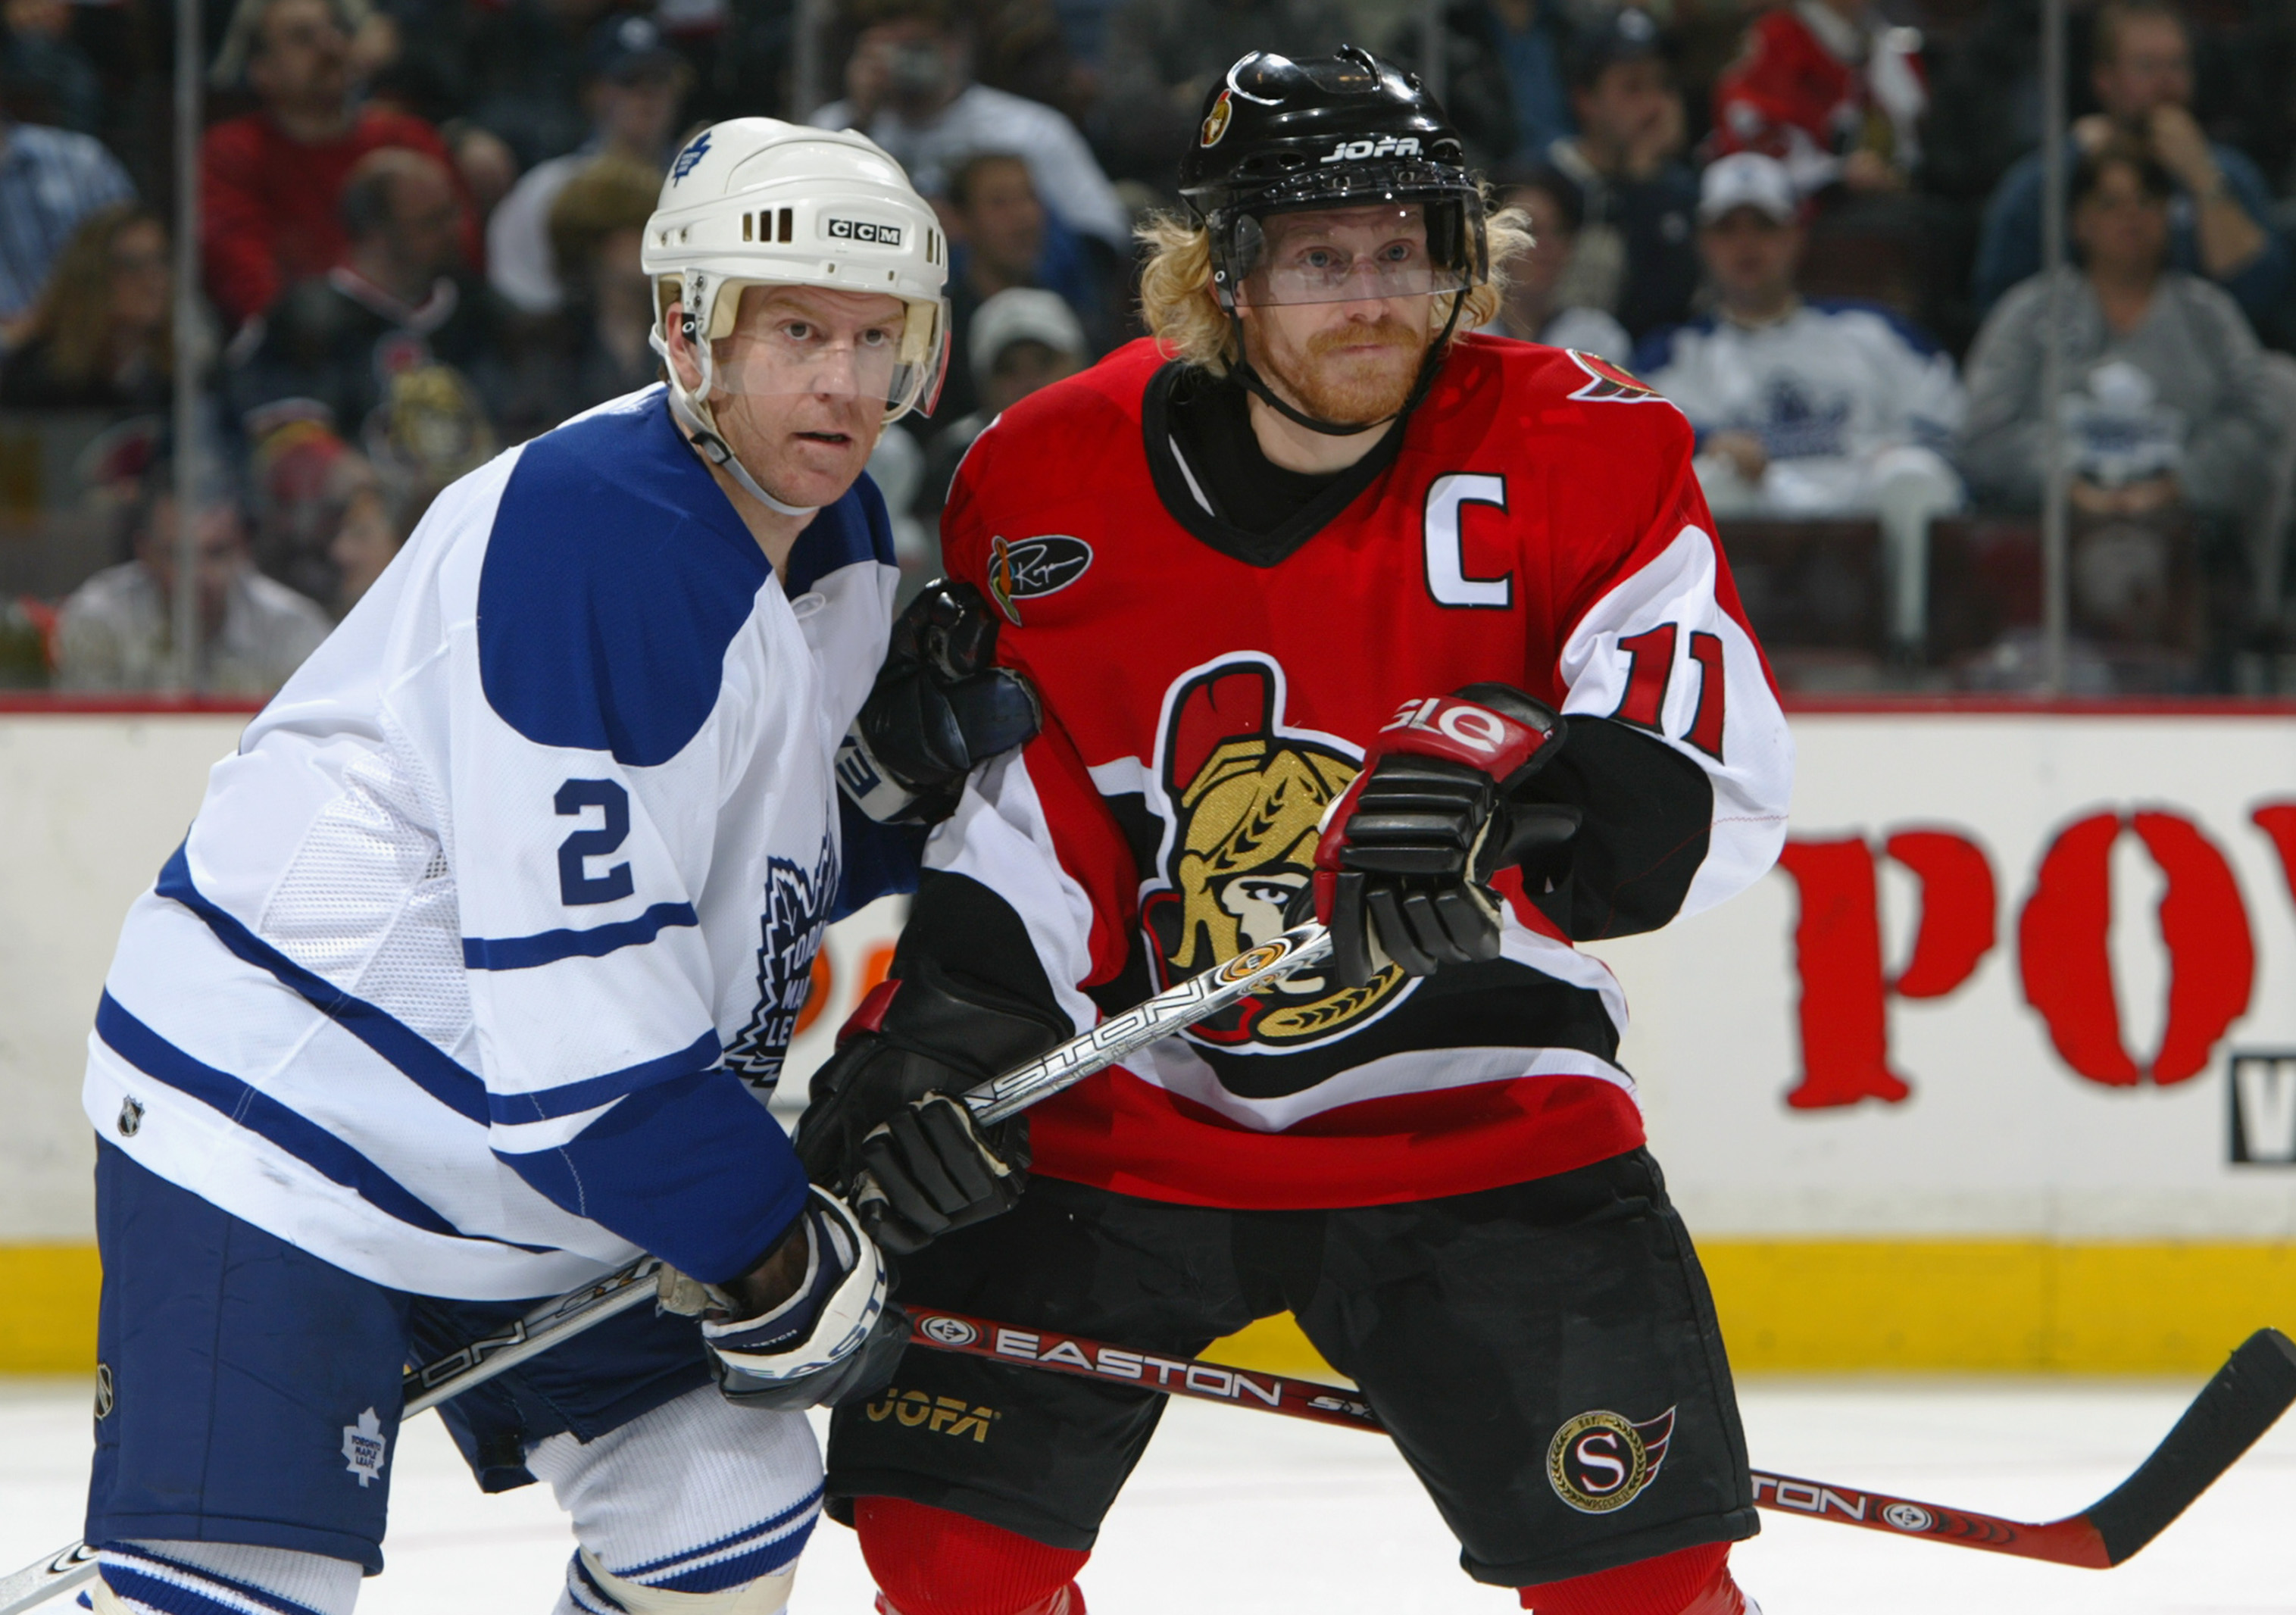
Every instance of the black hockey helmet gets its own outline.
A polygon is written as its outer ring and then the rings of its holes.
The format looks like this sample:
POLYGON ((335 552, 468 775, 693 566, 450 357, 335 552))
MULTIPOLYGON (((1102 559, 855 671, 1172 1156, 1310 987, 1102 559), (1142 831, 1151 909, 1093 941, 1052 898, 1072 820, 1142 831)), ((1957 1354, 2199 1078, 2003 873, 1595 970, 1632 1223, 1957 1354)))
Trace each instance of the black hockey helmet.
POLYGON ((1432 276, 1418 291, 1462 291, 1488 278, 1481 192, 1465 167, 1463 144, 1448 117, 1416 78, 1354 45, 1342 45, 1334 55, 1298 61, 1270 52, 1251 52, 1235 62, 1207 97, 1197 138, 1181 161, 1179 193, 1210 234, 1214 290, 1224 307, 1233 307, 1234 289, 1256 267, 1264 242, 1259 220, 1271 213, 1409 202, 1423 207, 1432 276))

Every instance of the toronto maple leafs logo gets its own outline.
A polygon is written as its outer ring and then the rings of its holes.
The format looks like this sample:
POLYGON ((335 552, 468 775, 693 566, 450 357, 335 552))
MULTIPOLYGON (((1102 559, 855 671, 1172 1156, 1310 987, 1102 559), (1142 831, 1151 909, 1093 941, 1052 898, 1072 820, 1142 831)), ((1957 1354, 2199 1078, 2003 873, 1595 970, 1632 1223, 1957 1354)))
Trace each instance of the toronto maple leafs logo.
POLYGON ((1816 397, 1801 379, 1778 374, 1769 379, 1764 400, 1767 418, 1755 428, 1771 458, 1781 459, 1836 455, 1845 452, 1851 403, 1848 396, 1816 397))
POLYGON ((812 965, 826 928, 837 883, 837 854, 832 842, 824 836, 816 866, 809 873, 790 859, 769 857, 758 958, 758 1002, 748 1024, 727 1049, 725 1064, 762 1094, 770 1094, 778 1080, 795 1028, 810 988, 812 965))
POLYGON ((362 1490, 381 1476, 387 1452, 387 1439, 383 1435, 375 1410, 371 1406, 364 1411, 355 1424, 342 1427, 341 1454, 347 1460, 347 1472, 356 1476, 362 1490))
POLYGON ((681 182, 709 150, 711 142, 710 133, 705 130, 679 153, 673 165, 673 183, 681 182))

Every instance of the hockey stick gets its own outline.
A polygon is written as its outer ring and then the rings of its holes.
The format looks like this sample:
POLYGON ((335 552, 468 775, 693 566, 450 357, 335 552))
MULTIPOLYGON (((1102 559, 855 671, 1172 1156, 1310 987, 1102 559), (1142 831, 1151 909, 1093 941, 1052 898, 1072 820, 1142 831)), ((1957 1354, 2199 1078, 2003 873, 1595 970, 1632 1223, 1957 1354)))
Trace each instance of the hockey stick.
MULTIPOLYGON (((1332 945, 1324 927, 1310 921, 1174 986, 1058 1046, 1044 1056, 968 1091, 960 1097, 979 1125, 993 1125, 1328 955, 1332 945)), ((652 1298, 659 1261, 647 1256, 585 1287, 542 1305, 502 1332, 405 1373, 402 1421, 450 1398, 652 1298)), ((0 1615, 16 1615, 90 1579, 95 1574, 94 1553, 86 1543, 75 1543, 0 1581, 0 1615)))
MULTIPOLYGON (((2163 1440, 2127 1480, 2086 1511, 2057 1521, 2031 1523, 1759 1471, 1751 1475, 1754 1501, 1761 1508, 1906 1537, 2084 1568, 2108 1569, 2124 1562, 2153 1540, 2259 1439, 2296 1399, 2296 1341, 2267 1327, 2252 1334, 2205 1386, 2163 1440)), ((1022 1330, 941 1309, 911 1308, 914 1344, 930 1349, 1374 1431, 1384 1427, 1359 1393, 1327 1384, 1254 1373, 1203 1361, 1129 1351, 1058 1331, 1022 1330)), ((945 1422, 967 1412, 955 1398, 927 1404, 922 1392, 910 1392, 885 1410, 915 1424, 939 1413, 945 1422)))

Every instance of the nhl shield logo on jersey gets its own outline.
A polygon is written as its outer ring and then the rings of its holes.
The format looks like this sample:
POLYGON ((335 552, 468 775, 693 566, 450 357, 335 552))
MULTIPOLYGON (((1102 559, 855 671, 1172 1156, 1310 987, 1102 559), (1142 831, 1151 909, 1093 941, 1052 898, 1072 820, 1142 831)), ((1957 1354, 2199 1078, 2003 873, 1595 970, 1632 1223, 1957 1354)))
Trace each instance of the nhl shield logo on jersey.
POLYGON ((1574 349, 1565 349, 1571 360, 1591 378, 1587 383, 1568 396, 1573 400, 1629 403, 1666 402, 1663 397, 1623 369, 1599 357, 1574 349))
MULTIPOLYGON (((1267 943, 1285 930, 1287 907, 1309 883, 1322 815, 1359 771, 1359 753, 1338 737, 1284 727, 1283 670, 1273 660, 1257 656, 1232 659, 1184 674, 1168 692, 1156 767, 1166 821, 1161 889, 1148 893, 1141 910, 1160 983, 1165 987, 1267 943)), ((1296 1048, 1348 1031, 1400 1000, 1408 984, 1392 966, 1359 988, 1337 988, 1323 976, 1295 976, 1189 1029, 1190 1038, 1240 1051, 1296 1048)))
POLYGON ((1068 535, 1045 535, 1014 541, 999 537, 992 537, 987 578, 989 591, 1004 615, 1016 627, 1022 623, 1017 602, 1054 594, 1076 581, 1092 563, 1093 551, 1084 540, 1068 535))
POLYGON ((1677 1409, 1670 1407, 1652 1419, 1637 1422, 1611 1410, 1593 1410, 1575 1415, 1558 1429, 1549 1445, 1546 1467, 1551 1486, 1560 1498, 1573 1510, 1590 1514, 1607 1513, 1626 1506, 1657 1478, 1673 1431, 1677 1409))

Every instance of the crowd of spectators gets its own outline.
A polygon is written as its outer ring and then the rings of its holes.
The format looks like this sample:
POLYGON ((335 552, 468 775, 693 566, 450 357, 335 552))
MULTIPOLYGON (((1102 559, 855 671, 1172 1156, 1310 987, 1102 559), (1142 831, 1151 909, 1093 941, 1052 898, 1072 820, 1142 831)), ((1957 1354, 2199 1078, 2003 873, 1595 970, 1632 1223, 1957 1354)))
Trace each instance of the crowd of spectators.
MULTIPOLYGON (((0 410, 93 422, 80 466, 85 582, 41 620, 54 681, 77 689, 151 685, 170 666, 177 454, 198 461, 200 676, 217 692, 268 689, 373 583, 437 490, 497 450, 655 378, 642 231, 669 159, 697 123, 758 112, 864 130, 904 164, 947 225, 955 337, 940 407, 890 434, 873 465, 917 577, 934 565, 933 524, 961 454, 998 410, 1136 336, 1134 226, 1169 194, 1208 90, 1247 48, 1323 53, 1352 37, 1437 80, 1497 204, 1526 213, 1534 236, 1485 335, 1571 348, 1629 367, 1683 408, 1699 433, 1695 468, 1726 537, 1758 523, 1862 524, 1873 533, 1871 677, 1936 685, 1999 676, 2000 656, 1940 642, 1934 594, 1978 527, 2030 529, 2045 482, 2045 310, 2062 306, 2077 633, 2182 654, 2097 664, 2104 685, 2227 689, 2296 668, 2287 550, 2296 450, 2296 9, 2254 1, 2073 0, 2069 265, 2054 292, 2042 275, 2038 4, 2029 0, 839 0, 820 38, 800 42, 793 0, 245 0, 209 9, 196 329, 176 331, 167 134, 171 10, 154 0, 0 0, 0 410), (201 441, 177 447, 167 423, 179 350, 197 356, 201 441)), ((1756 621, 1791 652, 1795 625, 1756 621)))

